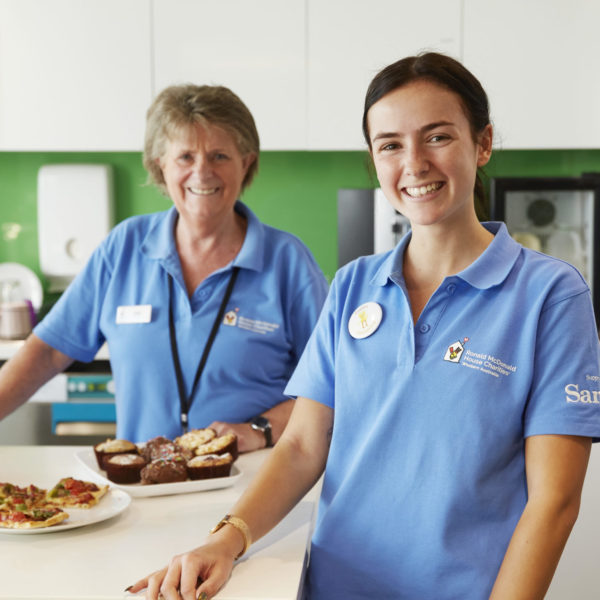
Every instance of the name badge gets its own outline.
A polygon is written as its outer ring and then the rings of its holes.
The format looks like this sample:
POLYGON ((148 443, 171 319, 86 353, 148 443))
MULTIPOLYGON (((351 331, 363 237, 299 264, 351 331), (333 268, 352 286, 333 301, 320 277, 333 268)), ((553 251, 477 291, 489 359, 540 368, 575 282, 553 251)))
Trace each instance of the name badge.
POLYGON ((117 307, 116 318, 116 324, 124 324, 147 323, 151 322, 152 306, 148 304, 144 305, 126 305, 117 307))
POLYGON ((356 339, 362 339, 368 337, 378 329, 382 319, 382 308, 378 303, 371 301, 360 305, 352 314, 348 323, 348 329, 351 336, 356 339))

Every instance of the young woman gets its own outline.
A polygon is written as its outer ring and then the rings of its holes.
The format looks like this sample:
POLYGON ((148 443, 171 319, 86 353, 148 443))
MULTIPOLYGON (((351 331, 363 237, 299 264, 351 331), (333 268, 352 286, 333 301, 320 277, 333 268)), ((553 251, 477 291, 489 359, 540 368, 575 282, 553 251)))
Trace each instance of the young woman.
POLYGON ((227 581, 234 560, 249 544, 272 528, 325 472, 319 515, 312 543, 308 576, 308 595, 311 599, 510 600, 543 598, 576 518, 592 439, 600 436, 599 349, 589 289, 580 274, 567 263, 524 248, 511 239, 503 223, 479 223, 474 207, 475 193, 480 191, 476 170, 488 162, 493 147, 487 97, 476 78, 456 61, 434 52, 397 61, 376 76, 367 93, 362 125, 383 192, 395 208, 410 219, 412 230, 390 253, 358 259, 338 272, 318 323, 286 391, 297 399, 291 420, 260 474, 204 546, 173 559, 169 567, 137 583, 131 591, 147 588, 147 597, 183 598, 210 597, 227 581))

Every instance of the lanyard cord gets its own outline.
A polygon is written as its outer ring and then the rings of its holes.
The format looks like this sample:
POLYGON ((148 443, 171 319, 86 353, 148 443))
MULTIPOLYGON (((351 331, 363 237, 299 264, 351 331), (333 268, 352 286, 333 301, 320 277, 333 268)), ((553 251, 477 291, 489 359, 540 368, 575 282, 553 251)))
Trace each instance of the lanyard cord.
POLYGON ((240 268, 234 266, 218 312, 200 360, 189 397, 186 394, 185 385, 178 353, 174 321, 173 298, 173 280, 171 274, 168 275, 169 283, 169 330, 171 350, 178 389, 180 401, 180 415, 181 423, 184 433, 188 430, 188 414, 201 376, 208 358, 208 356, 216 336, 225 311, 226 305, 231 295, 240 268))

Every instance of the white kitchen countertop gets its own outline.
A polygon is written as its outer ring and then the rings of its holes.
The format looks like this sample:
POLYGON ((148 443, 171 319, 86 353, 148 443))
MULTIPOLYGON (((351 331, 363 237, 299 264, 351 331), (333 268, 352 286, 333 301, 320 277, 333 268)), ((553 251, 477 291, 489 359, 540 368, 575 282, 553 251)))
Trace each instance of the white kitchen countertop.
MULTIPOLYGON (((4 361, 12 358, 24 343, 24 340, 14 340, 0 339, 0 361, 4 361)), ((108 360, 109 358, 108 346, 105 342, 96 355, 95 360, 108 360)))
MULTIPOLYGON (((0 587, 0 598, 15 600, 111 600, 136 597, 122 591, 140 578, 166 565, 172 556, 200 545, 211 527, 224 515, 246 487, 269 451, 264 450, 240 456, 236 464, 243 474, 234 486, 224 489, 168 496, 133 498, 129 507, 121 514, 102 522, 60 532, 29 535, 0 534, 2 553, 2 583, 0 587)), ((273 531, 255 543, 235 567, 231 578, 215 600, 297 600, 303 577, 306 554, 315 517, 319 486, 318 484, 273 531)), ((0 446, 0 480, 22 485, 32 483, 43 486, 66 475, 91 480, 90 473, 75 459, 75 452, 85 447, 69 446, 0 446)))

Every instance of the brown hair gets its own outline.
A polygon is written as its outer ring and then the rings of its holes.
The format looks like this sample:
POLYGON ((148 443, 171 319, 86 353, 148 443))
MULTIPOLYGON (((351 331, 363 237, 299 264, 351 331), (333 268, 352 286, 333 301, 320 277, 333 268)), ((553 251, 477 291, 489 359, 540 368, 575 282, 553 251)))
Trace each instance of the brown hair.
POLYGON ((147 111, 143 163, 149 175, 149 179, 162 190, 166 191, 163 173, 157 161, 164 155, 167 141, 180 132, 197 124, 213 124, 223 128, 232 136, 241 155, 246 156, 254 152, 256 158, 250 166, 242 183, 242 189, 249 185, 258 169, 259 145, 259 137, 252 114, 240 98, 229 89, 223 86, 199 86, 191 84, 168 86, 157 96, 147 111))
MULTIPOLYGON (((370 84, 366 94, 363 114, 362 129, 367 145, 371 148, 367 116, 370 108, 385 95, 394 90, 418 80, 427 80, 446 88, 458 96, 470 125, 473 140, 478 144, 479 136, 490 122, 489 104, 486 92, 476 77, 458 61, 448 56, 434 52, 429 52, 404 58, 386 67, 377 74, 370 84)), ((476 200, 485 203, 485 189, 478 169, 474 190, 476 200)))

